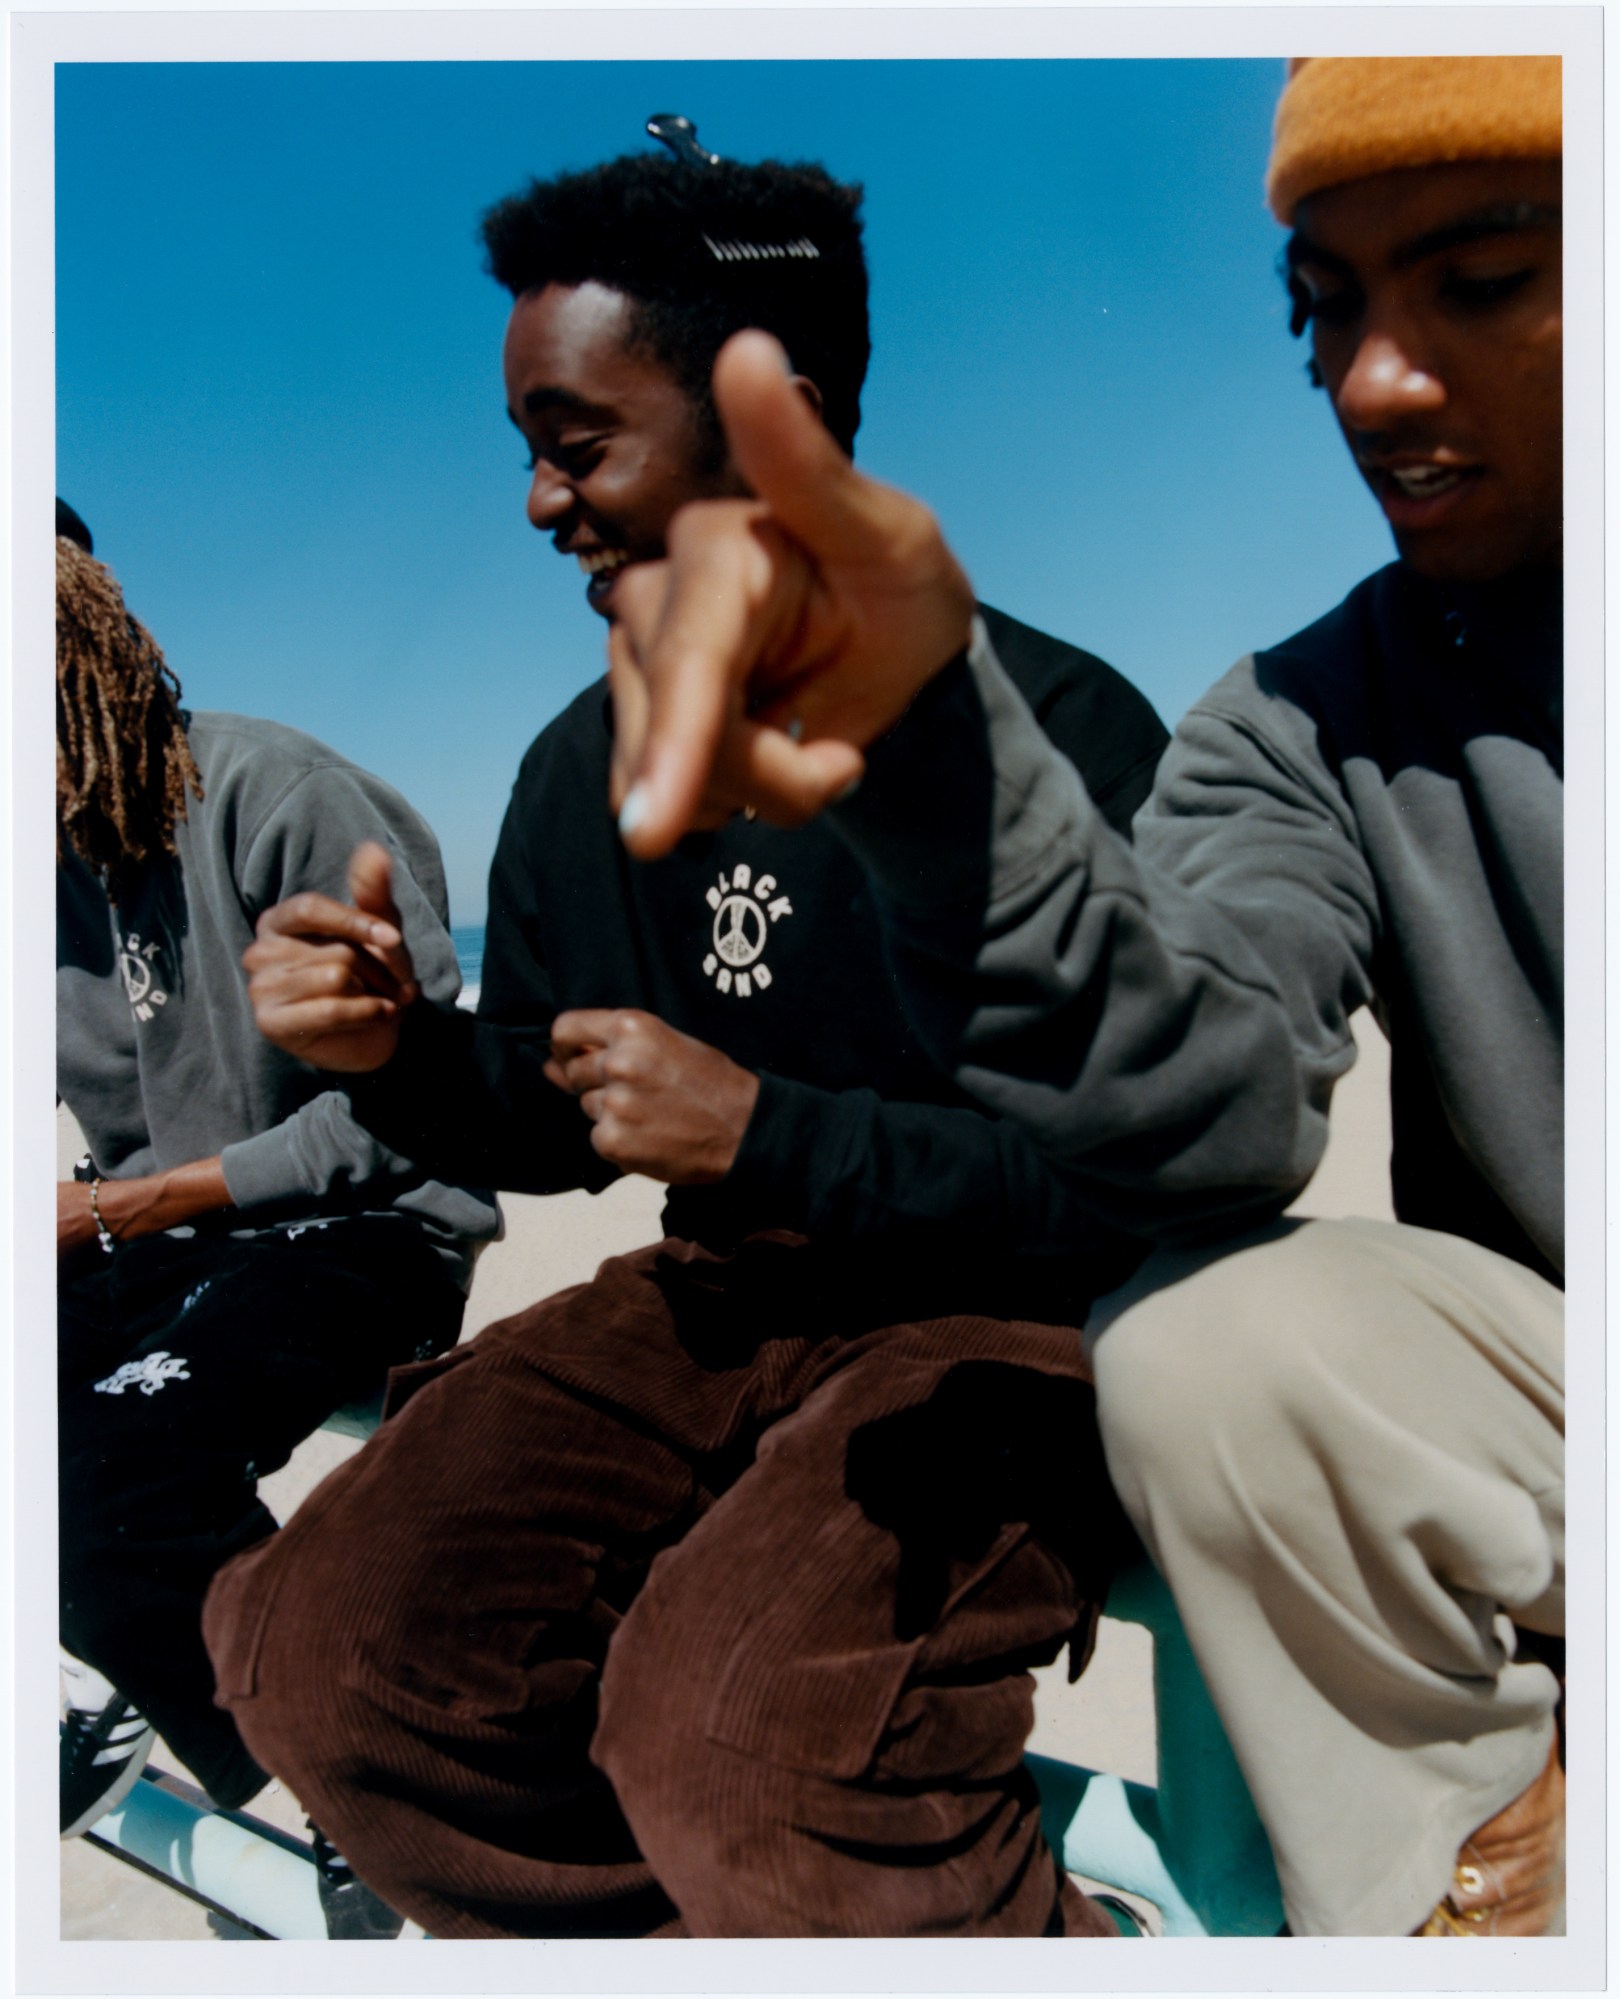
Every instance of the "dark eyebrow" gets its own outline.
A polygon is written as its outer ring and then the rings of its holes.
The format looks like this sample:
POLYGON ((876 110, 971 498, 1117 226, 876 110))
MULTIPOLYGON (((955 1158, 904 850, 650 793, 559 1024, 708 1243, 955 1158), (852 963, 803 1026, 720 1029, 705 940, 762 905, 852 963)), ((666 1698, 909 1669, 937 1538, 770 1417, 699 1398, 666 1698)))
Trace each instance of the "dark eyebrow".
MULTIPOLYGON (((1405 269, 1449 250, 1500 236, 1536 230, 1554 230, 1561 226, 1561 210, 1556 204, 1529 202, 1493 204, 1433 229, 1394 248, 1389 259, 1392 268, 1405 269)), ((1294 231, 1284 249, 1285 266, 1290 271, 1307 262, 1346 276, 1354 275, 1351 263, 1319 244, 1303 230, 1294 231)))
POLYGON ((1316 264, 1344 275, 1351 275, 1352 267, 1347 260, 1327 250, 1302 230, 1295 230, 1290 236, 1284 248, 1284 262, 1290 272, 1302 263, 1316 264))
POLYGON ((1391 252, 1391 267, 1403 270, 1435 255, 1482 240, 1524 232, 1557 230, 1561 225, 1561 208, 1555 204, 1524 201, 1498 204, 1483 208, 1404 243, 1391 252))
MULTIPOLYGON (((534 417, 554 409, 595 417, 605 416, 607 412, 602 405, 592 402, 575 391, 564 388, 541 385, 526 392, 522 399, 523 415, 534 417)), ((519 416, 509 410, 508 414, 513 422, 521 427, 519 416)))

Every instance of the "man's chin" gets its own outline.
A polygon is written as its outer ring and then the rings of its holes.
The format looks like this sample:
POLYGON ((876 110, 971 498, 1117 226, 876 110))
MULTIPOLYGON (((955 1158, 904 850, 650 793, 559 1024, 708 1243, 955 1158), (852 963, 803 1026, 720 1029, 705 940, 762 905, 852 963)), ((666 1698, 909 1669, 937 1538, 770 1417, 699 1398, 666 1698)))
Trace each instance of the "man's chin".
POLYGON ((1400 559, 1414 573, 1435 584, 1487 584, 1524 570, 1562 568, 1562 537, 1554 540, 1531 536, 1487 540, 1396 532, 1394 538, 1400 559))
POLYGON ((599 572, 587 579, 586 600, 591 609, 609 623, 618 622, 617 604, 623 579, 634 569, 661 559, 662 550, 626 556, 616 568, 599 572))

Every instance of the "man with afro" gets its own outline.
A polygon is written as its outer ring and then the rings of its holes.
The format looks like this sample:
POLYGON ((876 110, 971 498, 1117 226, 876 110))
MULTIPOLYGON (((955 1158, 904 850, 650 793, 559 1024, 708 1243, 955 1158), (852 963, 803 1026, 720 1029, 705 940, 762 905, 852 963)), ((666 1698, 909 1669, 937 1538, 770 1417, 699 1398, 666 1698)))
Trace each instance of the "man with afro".
MULTIPOLYGON (((380 860, 357 904, 271 915, 250 958, 261 1025, 281 1046, 357 1079, 355 1101, 380 1134, 513 1189, 599 1188, 623 1171, 669 1183, 665 1241, 508 1321, 406 1382, 375 1440, 307 1506, 286 1548, 236 1563, 216 1585, 208 1620, 227 1698, 255 1752, 287 1779, 375 1889, 438 1936, 1113 1933, 1111 1919, 1055 1866, 1021 1750, 1033 1719, 1030 1667, 1072 1643, 1080 1660, 1123 1532, 1102 1472, 1075 1323, 1135 1253, 1096 1227, 1023 1135, 982 1113, 924 1057, 895 993, 860 872, 825 829, 772 826, 739 805, 652 870, 626 860, 605 801, 613 739, 608 688, 597 683, 545 730, 524 758, 494 861, 478 1025, 402 996, 377 973, 396 932, 380 860), (1087 1468, 1053 1492, 1038 1473, 1062 1437, 1087 1468)), ((505 407, 532 455, 528 518, 583 570, 589 602, 614 626, 624 584, 663 555, 679 508, 746 492, 708 392, 713 355, 739 327, 766 326, 783 345, 791 394, 846 463, 869 349, 858 193, 816 167, 715 162, 681 120, 653 121, 682 156, 636 155, 527 189, 486 219, 490 268, 514 299, 504 347, 505 407)), ((983 614, 1059 754, 1073 757, 1121 830, 1146 791, 1164 736, 1148 704, 1102 661, 987 609, 983 614)))

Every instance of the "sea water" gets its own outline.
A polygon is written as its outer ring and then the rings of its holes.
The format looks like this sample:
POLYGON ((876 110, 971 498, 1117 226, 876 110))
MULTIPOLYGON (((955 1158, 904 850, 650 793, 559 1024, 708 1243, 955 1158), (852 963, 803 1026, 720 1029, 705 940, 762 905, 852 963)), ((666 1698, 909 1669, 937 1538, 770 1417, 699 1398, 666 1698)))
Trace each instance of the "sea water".
POLYGON ((451 925, 451 937, 461 975, 463 988, 458 1003, 465 1007, 476 1007, 480 985, 485 933, 485 925, 451 925))

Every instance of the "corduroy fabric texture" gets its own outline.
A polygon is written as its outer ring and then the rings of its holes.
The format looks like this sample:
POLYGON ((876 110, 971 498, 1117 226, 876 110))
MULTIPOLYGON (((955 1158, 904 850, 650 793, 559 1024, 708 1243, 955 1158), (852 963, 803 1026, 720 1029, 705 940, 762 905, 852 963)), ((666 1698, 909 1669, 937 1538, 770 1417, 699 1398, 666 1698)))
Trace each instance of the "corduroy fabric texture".
POLYGON ((319 1486, 281 1535, 222 1574, 205 1614, 222 1696, 257 1756, 287 1782, 369 1885, 437 1937, 1111 1934, 1108 1919, 1057 1872, 1021 1752, 1033 1715, 1029 1667, 1088 1639, 1114 1558, 1134 1545, 1103 1474, 1088 1372, 1072 1329, 973 1318, 873 1329, 855 1290, 794 1238, 755 1237, 729 1258, 674 1242, 605 1264, 595 1280, 501 1323, 441 1360, 395 1374, 395 1406, 371 1443, 319 1486))
POLYGON ((1266 196, 1277 220, 1290 225, 1299 202, 1322 189, 1393 170, 1478 160, 1558 158, 1562 153, 1561 57, 1305 58, 1295 62, 1277 108, 1266 196))

